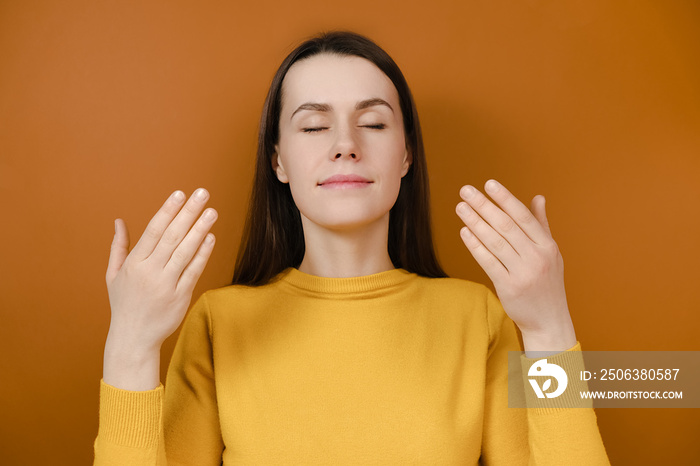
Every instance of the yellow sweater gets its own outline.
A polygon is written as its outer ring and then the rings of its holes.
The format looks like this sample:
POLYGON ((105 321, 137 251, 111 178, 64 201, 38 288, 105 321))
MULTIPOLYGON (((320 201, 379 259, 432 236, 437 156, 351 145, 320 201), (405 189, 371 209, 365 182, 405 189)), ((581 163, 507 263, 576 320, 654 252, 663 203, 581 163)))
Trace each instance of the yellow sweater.
MULTIPOLYGON (((316 277, 289 267, 264 287, 229 286, 204 293, 193 306, 185 319, 168 371, 165 385, 144 393, 121 390, 100 381, 100 427, 94 444, 95 465, 166 465, 185 465, 456 465, 609 465, 593 408, 507 408, 507 351, 520 351, 514 324, 507 316, 495 295, 485 286, 455 278, 424 278, 401 268, 353 279, 316 277)), ((572 348, 547 359, 564 367, 581 363, 579 343, 572 348)))

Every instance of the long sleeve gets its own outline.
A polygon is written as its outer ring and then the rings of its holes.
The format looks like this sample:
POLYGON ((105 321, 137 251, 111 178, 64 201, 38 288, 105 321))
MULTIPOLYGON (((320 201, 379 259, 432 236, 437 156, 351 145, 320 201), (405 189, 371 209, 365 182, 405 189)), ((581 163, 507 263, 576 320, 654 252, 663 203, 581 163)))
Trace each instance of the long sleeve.
MULTIPOLYGON (((565 465, 610 465, 598 428, 596 415, 592 407, 542 407, 508 408, 508 351, 521 351, 514 323, 506 314, 496 296, 488 291, 488 323, 490 339, 487 364, 486 392, 481 464, 488 465, 527 465, 532 466, 565 465)), ((575 373, 583 364, 579 342, 572 349, 547 357, 548 362, 560 365, 568 374, 575 373)), ((525 384, 521 366, 511 370, 511 382, 519 385, 518 389, 524 390, 525 384)), ((520 356, 522 367, 528 366, 534 361, 520 356)), ((561 400, 560 405, 569 406, 573 399, 569 397, 561 400)), ((578 393, 578 388, 567 393, 578 393)))
POLYGON ((168 370, 165 387, 161 385, 154 390, 139 392, 119 389, 100 381, 100 411, 98 435, 94 443, 95 466, 128 465, 138 466, 195 464, 200 465, 220 465, 223 446, 221 438, 214 385, 210 319, 205 293, 197 301, 189 312, 182 327, 168 370))
POLYGON ((166 465, 162 431, 162 411, 163 385, 151 391, 127 391, 108 385, 101 379, 100 386, 99 425, 98 434, 94 442, 94 466, 151 465, 166 465))
POLYGON ((221 435, 214 375, 214 368, 212 342, 213 331, 207 297, 205 292, 194 305, 187 316, 174 350, 166 378, 163 409, 163 419, 166 451, 169 465, 195 465, 199 466, 220 465, 222 461, 223 441, 221 435))

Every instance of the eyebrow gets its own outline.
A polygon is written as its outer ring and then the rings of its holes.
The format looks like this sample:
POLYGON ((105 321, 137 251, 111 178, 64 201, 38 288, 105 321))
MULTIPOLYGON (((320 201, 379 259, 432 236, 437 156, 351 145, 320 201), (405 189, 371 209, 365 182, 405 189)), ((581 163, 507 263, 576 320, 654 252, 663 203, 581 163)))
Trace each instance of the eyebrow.
MULTIPOLYGON (((308 110, 322 112, 328 112, 332 110, 332 106, 328 104, 322 103, 306 102, 298 107, 292 114, 290 118, 293 118, 296 113, 302 110, 308 110)), ((362 110, 371 107, 381 105, 388 107, 392 112, 394 111, 390 104, 381 98, 370 98, 357 103, 355 107, 356 110, 362 110)))

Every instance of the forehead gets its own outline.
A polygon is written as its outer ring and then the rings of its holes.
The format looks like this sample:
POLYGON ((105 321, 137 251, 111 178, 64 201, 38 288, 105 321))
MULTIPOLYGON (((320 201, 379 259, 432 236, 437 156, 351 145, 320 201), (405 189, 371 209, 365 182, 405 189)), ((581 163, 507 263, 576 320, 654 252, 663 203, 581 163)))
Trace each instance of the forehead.
POLYGON ((345 104, 353 106, 359 101, 377 97, 388 101, 394 108, 398 108, 398 94, 392 82, 378 67, 368 60, 360 57, 325 54, 319 54, 295 63, 287 72, 282 85, 282 112, 291 111, 290 107, 296 108, 300 104, 307 102, 326 103, 340 105, 345 104))

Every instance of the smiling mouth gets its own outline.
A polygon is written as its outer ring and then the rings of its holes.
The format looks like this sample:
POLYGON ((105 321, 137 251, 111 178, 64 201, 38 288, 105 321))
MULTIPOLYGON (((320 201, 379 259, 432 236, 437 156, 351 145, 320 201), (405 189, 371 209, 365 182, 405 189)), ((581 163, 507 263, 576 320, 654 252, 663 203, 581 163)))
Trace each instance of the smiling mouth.
POLYGON ((361 188, 366 187, 372 183, 370 180, 369 182, 363 181, 338 181, 334 182, 330 182, 318 185, 327 189, 346 189, 361 188))

